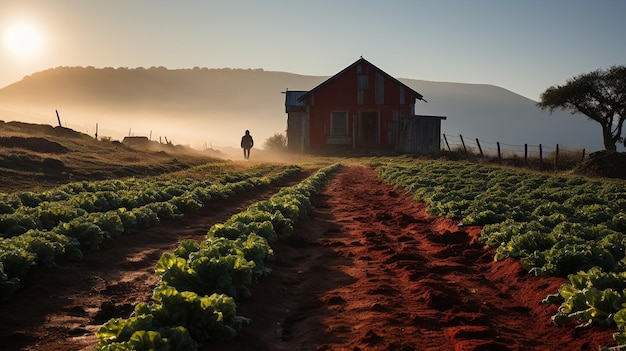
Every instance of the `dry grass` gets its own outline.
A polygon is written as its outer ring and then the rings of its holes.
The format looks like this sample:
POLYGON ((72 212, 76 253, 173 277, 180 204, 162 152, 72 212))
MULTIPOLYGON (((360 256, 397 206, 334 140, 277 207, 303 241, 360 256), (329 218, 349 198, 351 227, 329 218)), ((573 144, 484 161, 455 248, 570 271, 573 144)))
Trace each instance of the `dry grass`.
POLYGON ((0 184, 0 192, 7 192, 19 190, 41 190, 72 181, 107 179, 134 176, 145 176, 183 170, 195 166, 208 163, 222 163, 224 162, 197 151, 177 149, 172 152, 142 150, 130 148, 118 142, 99 141, 87 135, 64 128, 13 122, 8 123, 0 122, 0 138, 14 137, 11 141, 11 147, 0 147, 0 171, 3 175, 3 180, 0 184), (45 145, 59 144, 65 148, 65 152, 45 152, 45 145))
POLYGON ((582 161, 583 150, 560 150, 556 164, 555 165, 556 152, 550 152, 543 155, 542 160, 536 155, 532 154, 525 160, 523 155, 515 153, 504 153, 500 159, 495 155, 484 155, 483 157, 477 152, 468 148, 467 154, 463 148, 458 148, 451 151, 442 150, 430 156, 434 158, 441 158, 453 160, 465 160, 485 164, 497 164, 505 166, 541 171, 566 171, 571 170, 582 161))

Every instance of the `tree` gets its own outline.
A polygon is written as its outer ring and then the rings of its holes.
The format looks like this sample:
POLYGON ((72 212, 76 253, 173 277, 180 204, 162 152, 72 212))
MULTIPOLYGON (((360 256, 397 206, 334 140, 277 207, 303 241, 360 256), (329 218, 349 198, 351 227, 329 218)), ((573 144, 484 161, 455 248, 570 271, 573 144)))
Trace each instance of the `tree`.
POLYGON ((626 118, 626 66, 613 66, 607 70, 598 70, 571 78, 564 85, 549 87, 540 97, 540 101, 536 104, 543 109, 549 109, 551 114, 555 109, 570 110, 572 114, 579 112, 601 124, 605 150, 616 150, 616 143, 624 140, 622 133, 624 122, 626 118))
POLYGON ((278 133, 277 133, 267 139, 264 143, 264 149, 271 151, 274 151, 283 152, 287 150, 287 138, 284 134, 278 133))

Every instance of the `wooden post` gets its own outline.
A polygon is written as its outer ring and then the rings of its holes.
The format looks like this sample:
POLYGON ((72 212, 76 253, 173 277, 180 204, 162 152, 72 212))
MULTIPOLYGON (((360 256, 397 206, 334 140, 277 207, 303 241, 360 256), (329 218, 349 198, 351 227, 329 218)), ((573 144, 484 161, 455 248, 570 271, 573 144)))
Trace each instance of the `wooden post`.
POLYGON ((55 110, 59 126, 60 127, 62 127, 61 120, 59 115, 58 110, 55 110))
POLYGON ((528 157, 528 144, 525 144, 524 147, 525 147, 524 156, 524 167, 527 167, 528 157))
POLYGON ((560 145, 556 144, 555 156, 554 163, 554 171, 556 171, 558 170, 558 166, 559 150, 559 146, 560 145))
POLYGON ((498 140, 497 144, 498 156, 498 163, 501 164, 502 158, 500 144, 498 140))
POLYGON ((585 156, 585 151, 586 151, 583 147, 581 161, 584 160, 585 156))
MULTIPOLYGON (((352 129, 352 148, 355 149, 356 149, 356 139, 357 127, 356 123, 354 123, 357 119, 356 115, 353 115, 352 118, 353 123, 352 124, 353 128, 352 129)), ((412 149, 411 151, 413 151, 412 149)))
POLYGON ((463 146, 465 152, 466 158, 469 158, 467 149, 463 139, 462 135, 459 135, 463 146))
POLYGON ((542 162, 543 162, 542 155, 543 155, 542 148, 542 144, 539 144, 539 169, 541 172, 543 167, 542 162))
POLYGON ((480 155, 482 159, 484 156, 483 151, 479 142, 479 140, 480 139, 476 138, 476 142, 479 149, 480 155))
POLYGON ((447 140, 447 136, 446 138, 445 133, 443 134, 444 140, 448 149, 448 151, 452 152, 451 151, 451 149, 449 144, 447 140))

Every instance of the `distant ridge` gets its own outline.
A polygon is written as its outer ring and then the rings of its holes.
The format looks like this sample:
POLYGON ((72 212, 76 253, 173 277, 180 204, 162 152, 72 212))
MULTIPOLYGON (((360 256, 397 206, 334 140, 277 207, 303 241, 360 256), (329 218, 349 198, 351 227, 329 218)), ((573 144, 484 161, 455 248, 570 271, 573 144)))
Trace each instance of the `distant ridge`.
MULTIPOLYGON (((329 77, 310 76, 256 69, 221 69, 197 68, 172 70, 162 67, 130 68, 59 67, 31 74, 17 82, 0 89, 0 120, 17 120, 36 123, 55 124, 54 111, 58 109, 68 127, 92 134, 98 122, 101 135, 120 139, 128 135, 149 136, 154 139, 164 136, 178 143, 199 147, 204 145, 238 147, 238 142, 245 129, 251 130, 257 145, 261 146, 264 140, 275 133, 285 132, 286 126, 286 114, 284 110, 284 90, 310 90, 329 77)), ((447 83, 398 78, 404 83, 424 95, 428 103, 417 102, 416 114, 448 116, 442 125, 442 131, 451 135, 462 134, 467 137, 512 144, 520 143, 553 145, 558 143, 569 148, 585 147, 590 150, 602 149, 600 127, 583 117, 557 111, 552 115, 536 107, 534 101, 499 87, 478 84, 447 83)))

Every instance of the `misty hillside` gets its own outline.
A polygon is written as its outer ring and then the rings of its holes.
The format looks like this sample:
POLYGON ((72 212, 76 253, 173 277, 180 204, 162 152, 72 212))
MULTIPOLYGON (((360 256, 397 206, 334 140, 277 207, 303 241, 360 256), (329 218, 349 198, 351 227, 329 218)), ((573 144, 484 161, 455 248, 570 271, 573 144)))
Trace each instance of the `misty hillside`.
POLYGON ((573 115, 569 112, 555 111, 551 114, 538 108, 535 101, 496 86, 488 85, 430 82, 415 80, 401 80, 407 85, 424 94, 428 103, 417 103, 416 114, 431 114, 449 116, 442 124, 442 132, 449 135, 457 135, 462 134, 464 138, 485 140, 492 143, 499 142, 509 149, 523 149, 523 144, 536 145, 540 144, 554 148, 556 144, 569 149, 586 148, 589 152, 603 149, 602 135, 600 125, 581 114, 573 115))
MULTIPOLYGON (((0 90, 0 120, 16 120, 34 123, 57 124, 55 110, 59 111, 63 125, 93 135, 98 122, 99 135, 120 139, 127 135, 150 136, 154 139, 166 137, 178 144, 188 144, 195 147, 209 146, 218 147, 228 146, 237 147, 245 129, 249 129, 259 147, 270 135, 286 131, 286 116, 284 108, 284 90, 310 90, 328 78, 254 69, 215 69, 199 68, 170 70, 160 67, 130 69, 126 68, 60 67, 32 74, 0 90)), ((445 134, 508 144, 535 144, 554 145, 558 143, 568 148, 584 147, 590 150, 602 149, 602 144, 599 126, 583 117, 560 112, 552 115, 537 108, 534 101, 499 87, 484 85, 433 82, 409 79, 399 79, 404 83, 422 94, 428 102, 416 102, 416 114, 448 116, 441 126, 445 134)))

